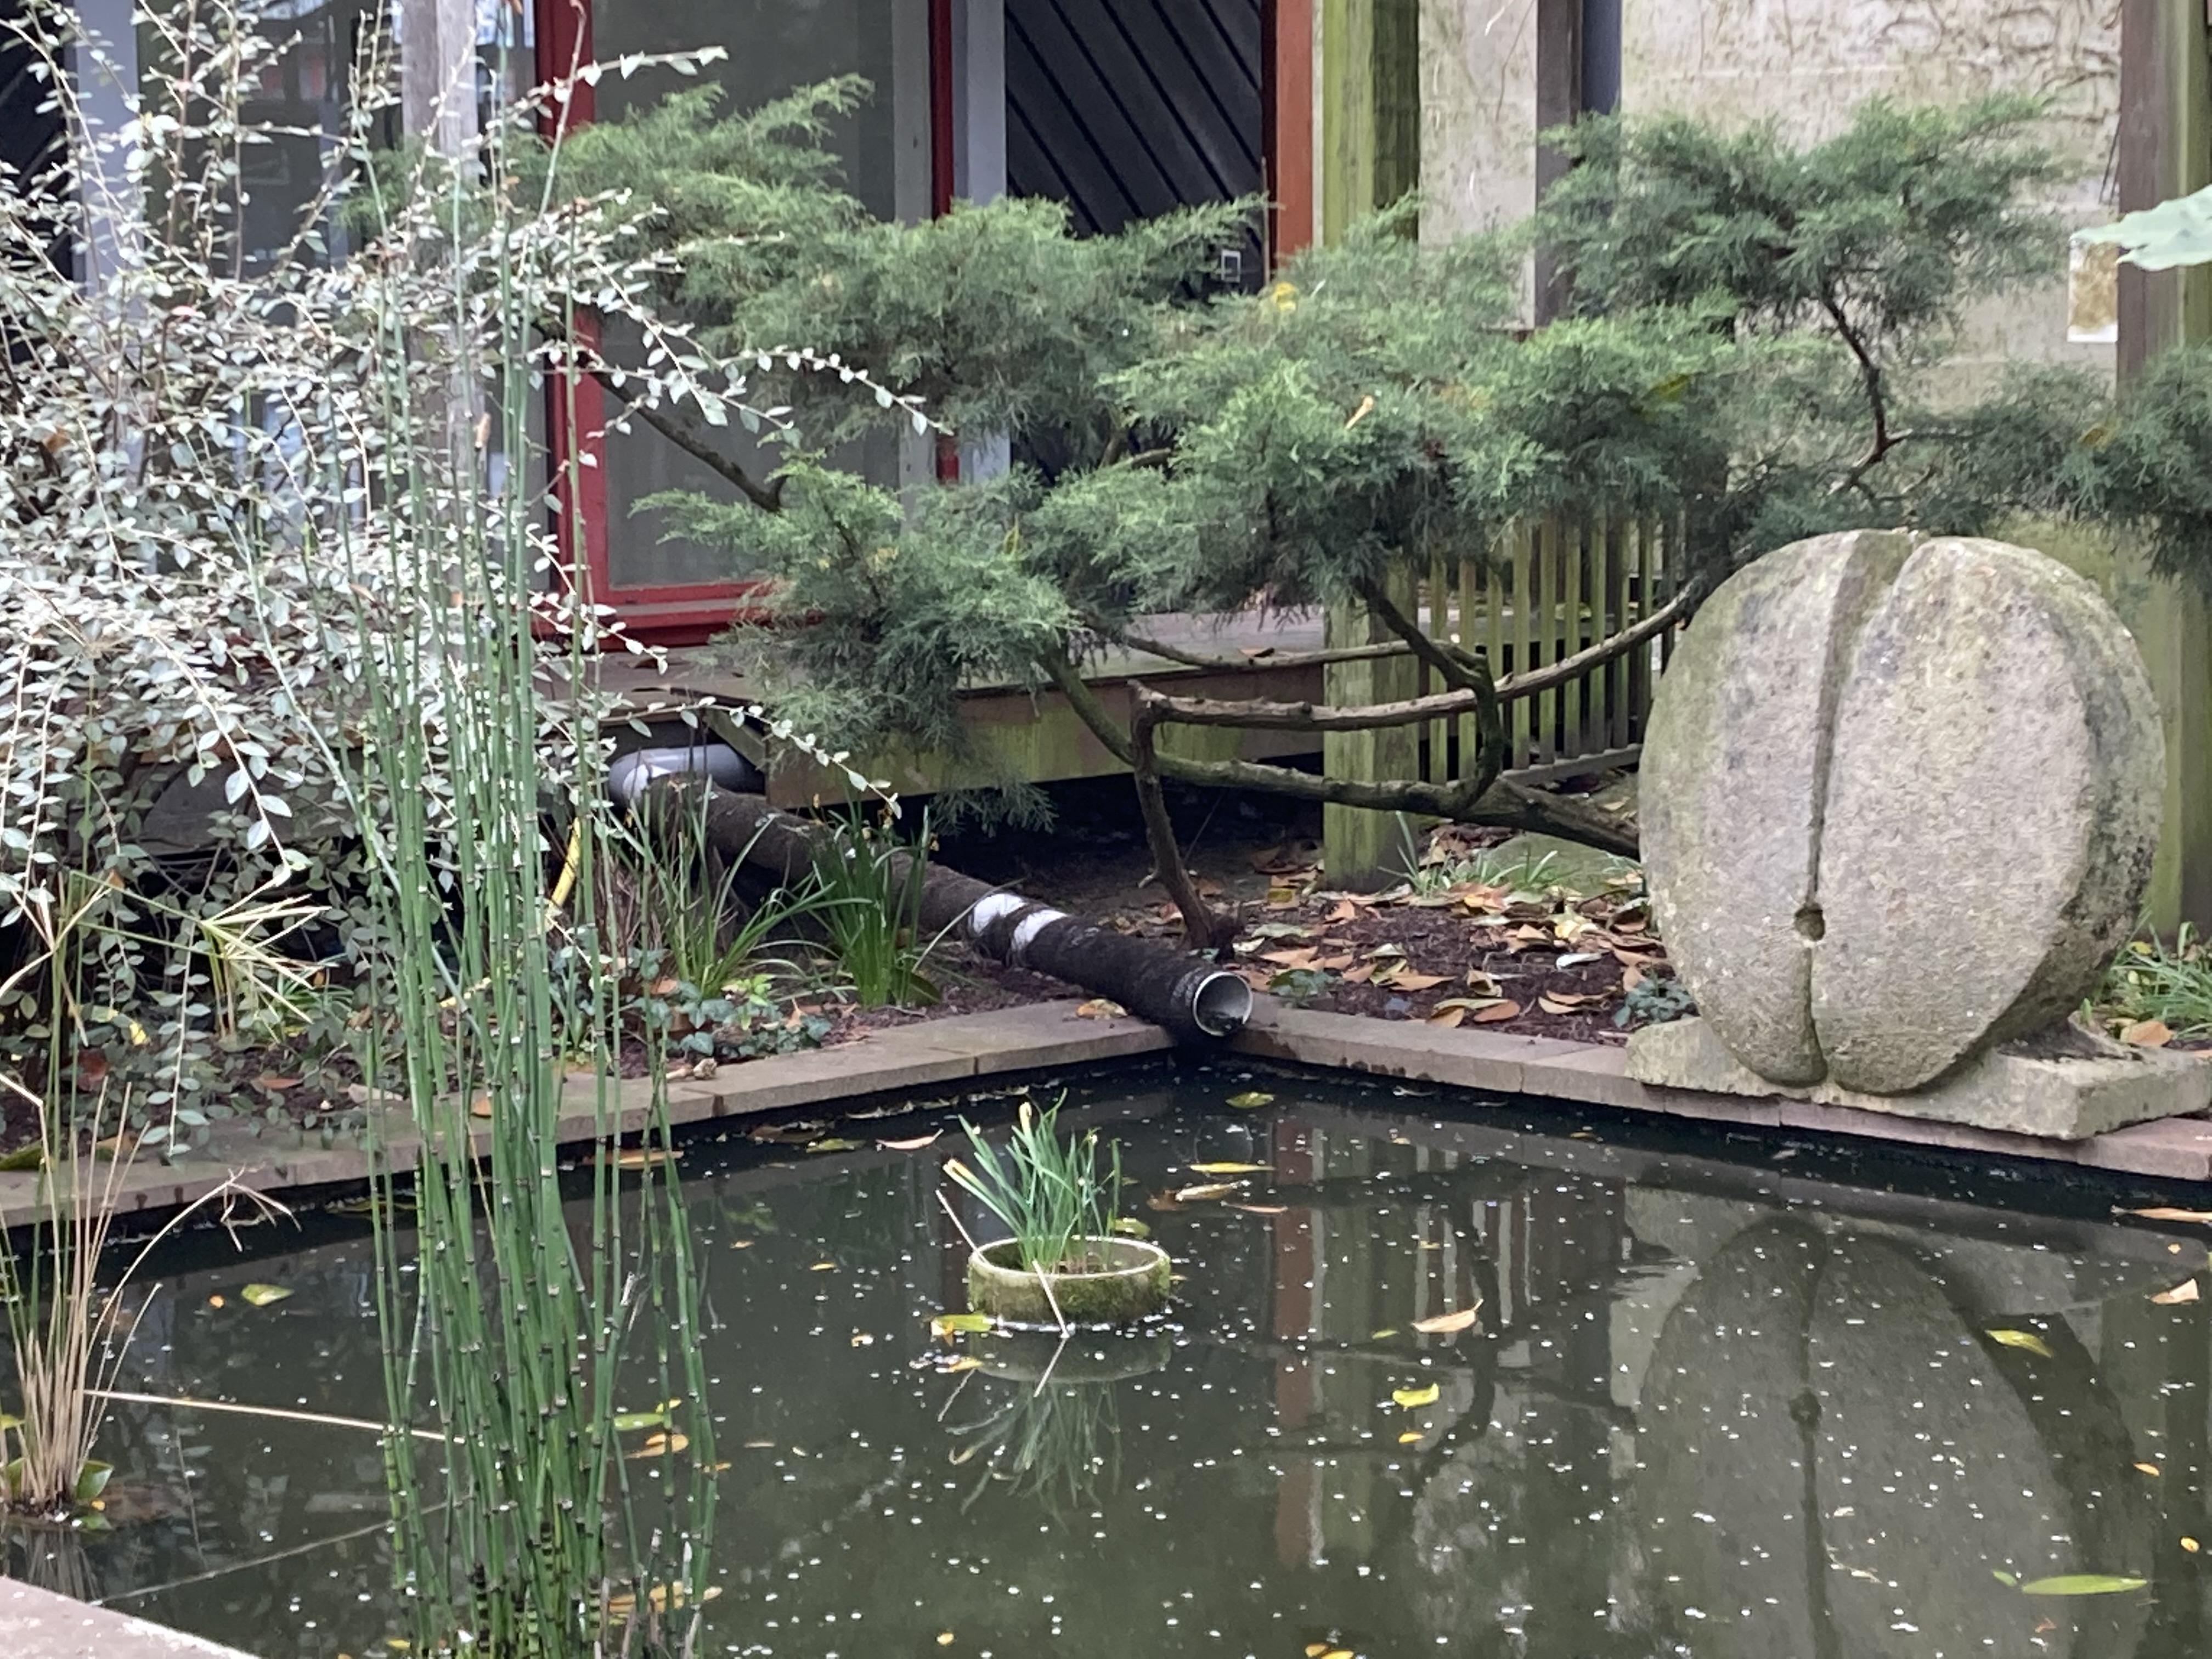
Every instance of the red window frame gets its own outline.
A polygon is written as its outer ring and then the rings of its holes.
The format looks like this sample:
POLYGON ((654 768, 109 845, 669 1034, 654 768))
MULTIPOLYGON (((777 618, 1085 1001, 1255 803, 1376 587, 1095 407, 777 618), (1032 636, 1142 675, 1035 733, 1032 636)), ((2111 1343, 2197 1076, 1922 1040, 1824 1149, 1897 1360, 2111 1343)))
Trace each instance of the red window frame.
MULTIPOLYGON (((613 607, 631 635, 658 644, 700 643, 732 623, 767 584, 763 579, 618 586, 612 580, 603 390, 595 380, 571 374, 550 377, 547 389, 548 444, 557 531, 573 559, 572 535, 580 535, 589 599, 613 607)), ((1267 252, 1272 264, 1310 240, 1313 152, 1310 125, 1312 0, 1263 0, 1263 173, 1272 198, 1267 252)), ((953 199, 955 153, 952 0, 927 0, 933 212, 943 215, 953 199)), ((592 0, 536 0, 537 74, 540 84, 552 85, 592 57, 592 0)), ((572 88, 566 106, 544 118, 547 132, 595 118, 595 88, 580 82, 572 88)), ((948 438, 937 446, 936 471, 942 479, 958 477, 957 450, 948 438)), ((579 319, 580 343, 592 343, 591 322, 579 319)))

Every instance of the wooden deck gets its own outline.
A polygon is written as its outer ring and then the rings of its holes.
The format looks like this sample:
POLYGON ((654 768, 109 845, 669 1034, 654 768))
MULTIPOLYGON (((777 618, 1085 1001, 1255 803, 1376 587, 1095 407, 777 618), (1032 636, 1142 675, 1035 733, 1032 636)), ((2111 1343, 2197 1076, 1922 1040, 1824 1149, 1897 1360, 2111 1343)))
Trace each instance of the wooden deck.
MULTIPOLYGON (((978 684, 963 693, 961 714, 978 751, 967 760, 910 751, 867 757, 862 769, 908 797, 1016 777, 1036 784, 1115 775, 1127 769, 1091 732, 1059 691, 1006 684, 978 684)), ((779 805, 799 806, 848 795, 844 781, 796 757, 768 756, 757 732, 732 732, 717 714, 761 702, 758 689, 709 646, 669 650, 658 665, 647 658, 610 657, 601 665, 601 684, 623 696, 622 715, 647 723, 659 741, 682 742, 684 710, 696 710, 759 762, 771 761, 769 795, 779 805)), ((1322 691, 1322 671, 1315 667, 1225 672, 1192 668, 1157 656, 1113 647, 1085 664, 1085 677, 1113 715, 1126 719, 1130 679, 1173 685, 1178 694, 1318 701, 1322 691)), ((1317 611, 1215 617, 1169 616, 1147 619, 1146 635, 1171 647, 1224 657, 1320 650, 1324 622, 1317 611)), ((1176 726, 1162 733, 1162 750, 1194 758, 1270 760, 1320 753, 1317 736, 1176 726)))

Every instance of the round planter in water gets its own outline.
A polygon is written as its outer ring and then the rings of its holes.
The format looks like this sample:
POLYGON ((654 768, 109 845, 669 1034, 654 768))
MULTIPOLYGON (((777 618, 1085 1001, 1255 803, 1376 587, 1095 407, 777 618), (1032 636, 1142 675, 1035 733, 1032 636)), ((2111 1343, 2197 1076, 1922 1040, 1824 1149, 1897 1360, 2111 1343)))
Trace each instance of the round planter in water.
POLYGON ((984 1246, 970 1256, 967 1277, 970 1309, 1016 1326, 1056 1328, 1062 1318, 1073 1325, 1110 1326, 1132 1323, 1163 1312, 1170 1298, 1170 1261, 1165 1251, 1149 1243, 1116 1237, 1084 1241, 1090 1254, 1105 1264, 1094 1271, 1038 1273, 1020 1266, 1017 1241, 1007 1239, 984 1246))

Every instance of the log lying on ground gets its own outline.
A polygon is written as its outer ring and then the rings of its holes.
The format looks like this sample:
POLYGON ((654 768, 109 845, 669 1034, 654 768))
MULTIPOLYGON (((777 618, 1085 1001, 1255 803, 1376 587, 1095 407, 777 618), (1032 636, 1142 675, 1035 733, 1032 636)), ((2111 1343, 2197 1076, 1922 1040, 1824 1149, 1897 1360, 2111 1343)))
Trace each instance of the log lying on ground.
MULTIPOLYGON (((920 921, 925 933, 957 934, 993 959, 1055 978, 1116 1003, 1187 1042, 1219 1039, 1242 1028, 1251 1010, 1251 988, 1239 975, 1198 959, 1170 941, 1126 935, 989 885, 939 865, 929 864, 923 878, 920 921)), ((724 856, 755 866, 787 884, 797 884, 812 871, 818 855, 836 844, 835 829, 772 809, 763 796, 719 790, 695 777, 656 780, 645 796, 647 811, 658 800, 674 811, 701 811, 709 842, 724 856)))

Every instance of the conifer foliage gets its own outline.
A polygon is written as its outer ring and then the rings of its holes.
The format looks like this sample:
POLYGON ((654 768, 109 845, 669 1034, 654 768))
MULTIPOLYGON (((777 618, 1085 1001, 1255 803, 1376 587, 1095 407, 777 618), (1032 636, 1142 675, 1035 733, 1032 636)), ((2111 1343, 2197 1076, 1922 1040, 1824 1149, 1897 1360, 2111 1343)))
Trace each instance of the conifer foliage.
MULTIPOLYGON (((1632 831, 1500 778, 1500 704, 1565 677, 1551 667, 1500 679, 1479 653, 1428 639, 1390 599, 1395 574, 1486 555, 1512 521, 1560 509, 1680 515, 1691 558, 1659 623, 1676 620, 1745 558, 1808 532, 1864 525, 1973 532, 2052 496, 2051 455, 2100 417, 2094 386, 2045 374, 1965 397, 1949 364, 1970 303, 2059 264, 2060 232, 2028 199, 2054 173, 2017 100, 1926 111, 1872 103, 1842 136, 1802 149, 1763 128, 1728 137, 1685 119, 1588 121, 1556 137, 1577 163, 1530 225, 1432 246, 1412 238, 1407 209, 1376 216, 1336 246, 1298 253, 1256 295, 1211 291, 1206 267, 1254 204, 1186 212, 1109 237, 1078 238, 1054 204, 1005 200, 911 226, 877 222, 840 188, 822 148, 829 123, 864 92, 838 82, 750 113, 720 116, 708 91, 579 136, 562 160, 580 191, 620 184, 659 193, 683 270, 665 295, 719 349, 755 356, 778 410, 748 461, 727 441, 641 410, 737 484, 737 500, 661 500, 676 529, 775 579, 771 616, 735 640, 786 710, 842 745, 962 744, 955 693, 975 676, 1062 689, 1104 744, 1134 764, 1164 869, 1197 934, 1217 935, 1181 872, 1158 800, 1160 776, 1552 830, 1632 850, 1632 831), (1103 643, 1143 647, 1151 615, 1362 602, 1448 689, 1388 708, 1181 699, 1139 686, 1127 721, 1085 691, 1080 667, 1103 643), (1365 729, 1468 713, 1490 737, 1455 781, 1359 781, 1159 753, 1152 734, 1175 721, 1312 731, 1365 729), (872 427, 917 424, 919 408, 973 454, 1004 439, 1013 464, 1001 473, 896 490, 837 464, 872 427), (1540 246, 1569 287, 1565 315, 1534 331, 1522 323, 1524 264, 1540 246), (781 364, 776 345, 805 339, 887 391, 781 364)), ((1570 660, 1582 667, 1647 640, 1643 624, 1570 660)))

